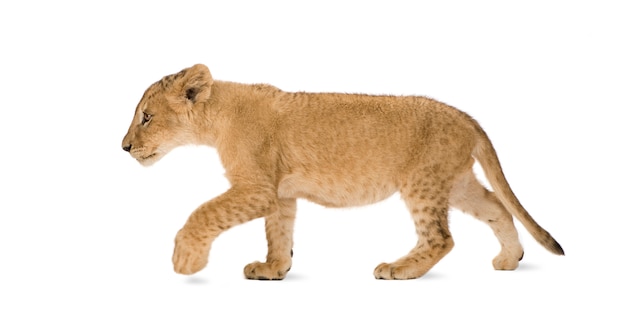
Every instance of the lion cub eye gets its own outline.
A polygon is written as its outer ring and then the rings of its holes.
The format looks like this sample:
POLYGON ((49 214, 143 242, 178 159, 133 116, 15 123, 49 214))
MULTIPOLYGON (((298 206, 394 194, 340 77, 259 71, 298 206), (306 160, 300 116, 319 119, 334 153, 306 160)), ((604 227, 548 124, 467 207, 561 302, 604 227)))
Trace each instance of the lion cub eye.
POLYGON ((144 125, 145 125, 152 119, 152 115, 150 114, 148 114, 144 112, 143 115, 141 124, 144 125))

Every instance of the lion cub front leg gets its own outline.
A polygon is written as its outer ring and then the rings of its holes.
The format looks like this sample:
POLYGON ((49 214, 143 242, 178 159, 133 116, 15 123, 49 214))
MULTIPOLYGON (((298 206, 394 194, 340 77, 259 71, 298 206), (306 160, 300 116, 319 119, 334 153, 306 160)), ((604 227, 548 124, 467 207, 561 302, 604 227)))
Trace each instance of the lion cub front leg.
POLYGON ((213 241, 220 233, 234 226, 263 216, 275 206, 275 202, 271 194, 254 188, 239 187, 231 189, 222 195, 202 205, 192 213, 184 226, 177 234, 175 241, 175 247, 172 259, 175 272, 188 275, 198 272, 207 265, 209 252, 213 241))
POLYGON ((244 274, 247 279, 264 280, 282 280, 291 268, 293 251, 293 231, 296 209, 296 199, 279 199, 277 210, 265 216, 265 222, 266 234, 268 245, 268 250, 266 262, 254 262, 247 265, 244 269, 244 274))

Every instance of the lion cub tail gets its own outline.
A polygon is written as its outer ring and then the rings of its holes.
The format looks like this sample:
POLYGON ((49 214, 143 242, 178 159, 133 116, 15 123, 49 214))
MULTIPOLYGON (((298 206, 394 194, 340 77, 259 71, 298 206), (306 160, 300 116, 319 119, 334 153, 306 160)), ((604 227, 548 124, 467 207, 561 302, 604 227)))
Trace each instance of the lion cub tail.
POLYGON ((559 255, 564 255, 564 251, 558 242, 544 229, 534 220, 521 204, 510 187, 505 177, 495 150, 491 142, 484 131, 475 123, 480 135, 478 142, 473 151, 473 155, 480 163, 485 173, 486 177, 492 186, 497 197, 502 203, 508 212, 518 219, 534 238, 543 246, 552 253, 559 255))

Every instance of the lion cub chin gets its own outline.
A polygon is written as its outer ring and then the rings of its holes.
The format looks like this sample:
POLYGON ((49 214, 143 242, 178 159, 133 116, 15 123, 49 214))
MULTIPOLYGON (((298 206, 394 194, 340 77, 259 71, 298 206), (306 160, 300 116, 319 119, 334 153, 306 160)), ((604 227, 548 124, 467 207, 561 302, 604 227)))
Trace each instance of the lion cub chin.
POLYGON ((208 68, 199 64, 163 78, 149 87, 138 104, 129 129, 122 143, 122 148, 143 165, 153 164, 175 147, 188 144, 203 144, 217 148, 231 186, 227 192, 199 206, 176 236, 173 260, 175 272, 192 275, 206 266, 212 242, 222 232, 236 225, 261 217, 265 219, 268 251, 265 262, 254 262, 244 267, 244 274, 248 279, 273 280, 283 279, 291 268, 296 199, 303 198, 332 208, 371 204, 399 192, 413 218, 418 238, 417 245, 396 262, 379 264, 373 271, 377 279, 410 279, 422 276, 450 251, 454 244, 448 225, 448 209, 453 206, 490 225, 501 245, 501 251, 492 261, 494 269, 515 270, 524 253, 513 220, 515 216, 541 245, 554 254, 564 255, 562 248, 548 232, 538 225, 522 206, 507 183, 492 144, 478 123, 465 113, 430 98, 409 96, 378 96, 354 94, 286 92, 266 84, 243 84, 213 80, 208 68), (471 168, 475 160, 480 163, 494 191, 488 191, 477 180, 471 168))

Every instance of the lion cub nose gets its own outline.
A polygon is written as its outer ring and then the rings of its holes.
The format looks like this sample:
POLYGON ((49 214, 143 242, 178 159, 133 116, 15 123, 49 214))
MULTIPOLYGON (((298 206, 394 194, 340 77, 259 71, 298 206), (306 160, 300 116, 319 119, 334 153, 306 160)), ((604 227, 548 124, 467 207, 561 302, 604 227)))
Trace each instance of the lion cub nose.
POLYGON ((123 146, 123 150, 127 152, 130 152, 132 145, 128 144, 130 145, 123 146))

